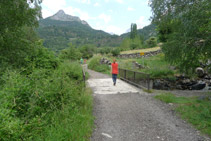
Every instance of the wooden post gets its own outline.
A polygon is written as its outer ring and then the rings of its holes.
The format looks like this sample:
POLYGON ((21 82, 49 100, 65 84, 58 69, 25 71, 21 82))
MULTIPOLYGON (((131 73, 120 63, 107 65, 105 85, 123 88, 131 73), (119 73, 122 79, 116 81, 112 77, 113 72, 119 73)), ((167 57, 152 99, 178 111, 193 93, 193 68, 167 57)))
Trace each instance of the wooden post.
POLYGON ((124 72, 124 77, 126 80, 126 70, 124 70, 125 74, 124 72))

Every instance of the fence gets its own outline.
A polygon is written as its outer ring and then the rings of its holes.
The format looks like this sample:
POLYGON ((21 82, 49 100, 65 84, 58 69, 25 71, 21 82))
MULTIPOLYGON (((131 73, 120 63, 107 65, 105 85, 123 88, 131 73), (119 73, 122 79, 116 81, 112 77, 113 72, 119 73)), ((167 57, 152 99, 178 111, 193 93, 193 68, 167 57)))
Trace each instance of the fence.
POLYGON ((121 79, 130 83, 138 87, 145 88, 143 89, 148 89, 149 91, 150 87, 150 75, 145 73, 133 71, 125 69, 119 68, 119 73, 120 79, 121 79))
POLYGON ((86 75, 83 65, 82 68, 82 70, 83 80, 86 87, 86 75))

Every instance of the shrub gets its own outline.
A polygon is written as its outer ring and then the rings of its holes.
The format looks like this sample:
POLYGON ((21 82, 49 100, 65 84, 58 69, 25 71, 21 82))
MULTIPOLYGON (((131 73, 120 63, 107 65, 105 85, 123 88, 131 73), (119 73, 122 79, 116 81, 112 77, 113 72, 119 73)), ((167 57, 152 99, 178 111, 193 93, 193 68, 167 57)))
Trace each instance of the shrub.
POLYGON ((71 60, 79 60, 82 56, 81 51, 80 53, 79 49, 76 48, 70 44, 70 47, 61 51, 60 55, 59 53, 59 58, 64 60, 68 59, 71 60))
POLYGON ((120 50, 117 48, 115 49, 113 49, 111 53, 112 53, 113 56, 118 56, 120 54, 120 50))
POLYGON ((155 47, 157 44, 157 39, 154 37, 150 37, 146 42, 149 47, 155 47))
POLYGON ((110 69, 108 65, 102 64, 100 64, 100 62, 101 56, 94 56, 90 61, 88 65, 88 68, 94 70, 98 72, 109 72, 110 69))
MULTIPOLYGON (((59 124, 55 124, 61 122, 64 117, 69 118, 69 121, 73 121, 77 123, 74 127, 70 128, 66 129, 71 133, 72 128, 76 130, 79 125, 82 126, 80 120, 82 119, 86 124, 90 124, 91 120, 91 110, 91 105, 90 100, 88 101, 84 98, 89 98, 89 96, 84 97, 84 92, 82 80, 82 69, 79 64, 65 61, 64 63, 60 64, 57 69, 50 72, 46 69, 36 69, 30 74, 26 76, 17 71, 7 71, 3 76, 4 85, 0 91, 0 140, 27 140, 34 139, 38 136, 41 136, 41 140, 47 136, 51 136, 49 132, 42 132, 48 128, 56 131, 59 124), (79 117, 84 114, 90 118, 86 120, 85 118, 78 119, 79 117), (58 113, 62 113, 63 117, 58 116, 58 113), (70 113, 77 116, 69 117, 70 113), (89 111, 83 112, 85 107, 89 111), (67 112, 61 112, 65 110, 67 112)), ((81 135, 78 137, 85 138, 87 135, 87 133, 81 134, 81 132, 77 131, 78 134, 74 135, 68 135, 76 138, 79 133, 81 135)), ((63 138, 67 139, 65 133, 67 131, 60 130, 60 133, 63 138)), ((63 123, 61 129, 66 127, 64 123, 63 123)), ((86 131, 91 129, 89 127, 86 131)), ((68 123, 71 125, 71 122, 68 123)))

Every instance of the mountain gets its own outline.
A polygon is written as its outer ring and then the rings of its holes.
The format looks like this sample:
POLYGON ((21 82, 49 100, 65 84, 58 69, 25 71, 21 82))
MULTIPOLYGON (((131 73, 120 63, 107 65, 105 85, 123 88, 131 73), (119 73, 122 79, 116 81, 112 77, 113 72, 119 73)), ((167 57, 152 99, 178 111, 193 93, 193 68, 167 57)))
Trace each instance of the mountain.
MULTIPOLYGON (((156 30, 156 26, 154 24, 150 24, 150 25, 143 27, 145 28, 139 29, 137 30, 137 34, 144 37, 144 40, 146 40, 153 36, 156 36, 157 35, 156 30)), ((129 32, 121 35, 122 38, 125 38, 130 36, 130 30, 129 32)))
POLYGON ((83 20, 79 20, 81 19, 78 17, 65 14, 66 13, 62 10, 59 10, 56 14, 48 18, 48 19, 62 21, 71 21, 69 22, 74 21, 76 21, 88 26, 89 26, 87 22, 83 20))
POLYGON ((110 46, 112 47, 117 46, 120 44, 121 40, 117 35, 111 35, 101 30, 96 30, 90 27, 88 23, 86 21, 80 20, 80 18, 74 16, 68 15, 62 10, 60 10, 54 15, 45 19, 41 19, 39 22, 39 27, 37 30, 38 35, 43 39, 44 39, 44 46, 51 49, 51 50, 58 51, 63 49, 67 47, 69 43, 76 44, 74 45, 78 46, 86 44, 92 44, 98 47, 106 46, 110 46))
MULTIPOLYGON (((39 27, 37 30, 38 35, 43 39, 44 39, 44 46, 52 50, 57 52, 68 47, 68 44, 71 43, 77 46, 81 46, 85 44, 92 44, 93 46, 100 47, 115 47, 120 46, 121 43, 124 39, 125 38, 130 36, 130 32, 128 33, 123 34, 120 36, 116 35, 112 33, 107 33, 101 30, 96 30, 91 27, 87 22, 82 20, 78 17, 73 16, 66 14, 63 10, 59 10, 56 14, 47 18, 39 20, 39 27)), ((149 38, 151 36, 155 36, 156 34, 155 29, 155 25, 150 25, 146 27, 137 31, 139 35, 143 35, 145 40, 149 38)))

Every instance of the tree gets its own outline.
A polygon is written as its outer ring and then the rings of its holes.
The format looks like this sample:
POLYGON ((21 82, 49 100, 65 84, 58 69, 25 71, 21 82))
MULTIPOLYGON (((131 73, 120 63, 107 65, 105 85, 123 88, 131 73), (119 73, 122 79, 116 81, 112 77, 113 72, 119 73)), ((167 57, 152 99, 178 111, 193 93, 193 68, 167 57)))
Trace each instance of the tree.
POLYGON ((78 50, 80 49, 78 49, 70 43, 68 48, 65 49, 60 52, 59 57, 61 59, 78 60, 82 57, 82 56, 81 52, 78 50))
POLYGON ((150 47, 155 47, 157 44, 157 39, 155 37, 151 37, 147 40, 146 41, 146 42, 149 48, 150 47))
POLYGON ((132 23, 131 25, 131 29, 130 38, 133 39, 137 36, 137 25, 132 23))
POLYGON ((120 50, 118 48, 114 48, 116 49, 113 49, 111 53, 112 53, 113 56, 118 56, 120 54, 120 50))
POLYGON ((96 48, 95 49, 94 45, 84 45, 80 47, 79 48, 80 52, 82 53, 82 57, 85 58, 89 59, 90 58, 92 57, 95 52, 96 48))
POLYGON ((211 58, 211 25, 210 19, 211 15, 210 11, 211 7, 211 4, 209 0, 184 0, 186 1, 180 0, 151 0, 150 3, 153 13, 152 21, 158 26, 159 38, 161 41, 165 42, 162 49, 165 54, 166 58, 169 62, 178 66, 181 71, 185 71, 187 73, 193 72, 195 67, 199 65, 200 61, 206 61, 211 58))
POLYGON ((38 39, 34 33, 34 29, 38 24, 38 18, 41 17, 40 12, 40 8, 39 3, 42 1, 34 0, 29 0, 31 1, 23 0, 11 0, 7 1, 5 0, 1 0, 0 5, 0 18, 1 16, 0 25, 0 53, 1 51, 0 59, 0 63, 6 63, 12 65, 16 67, 24 65, 26 65, 25 57, 30 55, 33 51, 32 52, 33 47, 32 44, 38 39))

